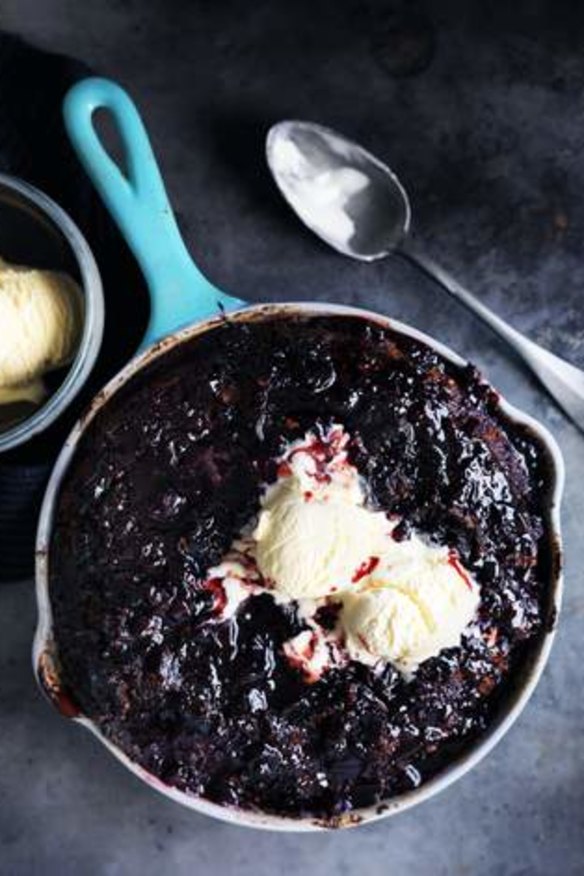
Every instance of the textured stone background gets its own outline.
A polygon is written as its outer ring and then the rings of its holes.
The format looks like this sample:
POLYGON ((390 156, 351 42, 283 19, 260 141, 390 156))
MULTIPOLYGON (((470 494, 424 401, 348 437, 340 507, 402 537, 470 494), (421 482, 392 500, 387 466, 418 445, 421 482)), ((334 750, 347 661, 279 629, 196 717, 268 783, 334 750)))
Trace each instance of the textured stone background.
POLYGON ((300 837, 248 832, 197 816, 154 794, 118 766, 90 736, 51 712, 33 686, 29 654, 35 614, 31 581, 0 587, 0 874, 242 874, 381 874, 426 876, 567 875, 584 873, 584 758, 581 753, 584 716, 580 664, 584 605, 581 580, 584 438, 570 425, 501 342, 413 268, 397 259, 368 266, 342 260, 303 231, 281 205, 262 164, 262 141, 267 124, 285 116, 308 118, 336 127, 362 141, 392 164, 413 196, 417 234, 432 253, 513 324, 584 367, 583 261, 584 6, 551 0, 493 4, 457 0, 401 4, 377 0, 214 2, 179 0, 0 0, 0 28, 21 34, 43 47, 76 56, 129 88, 142 109, 187 238, 200 263, 217 284, 248 300, 331 299, 370 307, 411 322, 471 357, 509 398, 544 421, 556 435, 565 454, 568 475, 564 511, 567 571, 565 609, 551 662, 531 703, 505 740, 473 773, 422 807, 380 824, 341 834, 300 837))

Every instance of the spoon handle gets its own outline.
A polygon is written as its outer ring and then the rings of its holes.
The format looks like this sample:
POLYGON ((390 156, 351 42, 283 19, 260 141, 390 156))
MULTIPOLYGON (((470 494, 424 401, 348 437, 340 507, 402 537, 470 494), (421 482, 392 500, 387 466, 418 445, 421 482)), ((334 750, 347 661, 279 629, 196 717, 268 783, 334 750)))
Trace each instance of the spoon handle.
POLYGON ((475 313, 509 344, 531 369, 559 405, 580 429, 584 432, 584 372, 530 340, 511 326, 487 307, 431 258, 421 251, 409 241, 399 252, 439 284, 451 295, 475 313))

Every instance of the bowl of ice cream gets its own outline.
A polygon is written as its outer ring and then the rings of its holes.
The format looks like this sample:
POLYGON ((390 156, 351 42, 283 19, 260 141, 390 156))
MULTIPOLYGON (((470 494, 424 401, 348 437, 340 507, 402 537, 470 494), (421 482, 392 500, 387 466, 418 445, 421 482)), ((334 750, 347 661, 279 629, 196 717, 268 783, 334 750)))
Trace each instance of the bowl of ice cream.
POLYGON ((65 410, 84 384, 97 357, 102 340, 104 312, 101 282, 96 263, 86 240, 68 215, 50 198, 24 181, 0 174, 0 322, 4 336, 0 351, 0 451, 16 447, 45 429, 65 410))

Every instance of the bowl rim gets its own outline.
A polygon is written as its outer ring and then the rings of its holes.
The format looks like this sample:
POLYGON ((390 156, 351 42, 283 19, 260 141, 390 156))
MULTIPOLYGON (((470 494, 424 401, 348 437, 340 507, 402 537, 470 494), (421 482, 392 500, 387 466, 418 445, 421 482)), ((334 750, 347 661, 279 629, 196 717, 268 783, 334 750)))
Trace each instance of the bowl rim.
MULTIPOLYGON (((312 816, 282 816, 220 804, 170 787, 135 762, 101 732, 94 722, 82 715, 70 716, 93 734, 133 773, 156 790, 186 807, 223 821, 248 827, 291 832, 310 832, 370 823, 408 809, 432 797, 464 775, 488 754, 506 733, 521 713, 534 690, 547 662, 555 636, 563 589, 561 555, 560 506, 565 474, 563 458, 556 440, 540 422, 517 408, 497 392, 499 409, 513 423, 524 426, 534 434, 548 453, 552 481, 547 512, 553 561, 551 565, 550 604, 553 622, 537 641, 507 702, 485 731, 437 774, 416 788, 384 801, 329 819, 312 816)), ((36 589, 38 618, 33 647, 33 669, 38 685, 55 707, 59 710, 59 684, 49 591, 49 561, 52 526, 61 484, 75 453, 78 442, 89 424, 110 398, 138 372, 172 349, 224 323, 225 319, 238 321, 259 320, 273 316, 302 316, 321 315, 362 317, 425 344, 456 366, 463 367, 469 363, 446 345, 408 324, 366 309, 347 305, 300 301, 253 305, 205 320, 178 331, 149 347, 129 362, 98 394, 70 433, 55 464, 44 496, 37 532, 36 555, 36 589)))
POLYGON ((105 307, 101 277, 93 254, 85 237, 69 215, 51 198, 39 189, 18 177, 0 173, 0 187, 14 192, 42 213, 52 227, 57 229, 68 245, 78 268, 84 295, 84 318, 82 334, 77 351, 60 386, 29 416, 0 433, 0 452, 15 448, 47 428, 62 414, 84 385, 96 361, 103 339, 105 307))

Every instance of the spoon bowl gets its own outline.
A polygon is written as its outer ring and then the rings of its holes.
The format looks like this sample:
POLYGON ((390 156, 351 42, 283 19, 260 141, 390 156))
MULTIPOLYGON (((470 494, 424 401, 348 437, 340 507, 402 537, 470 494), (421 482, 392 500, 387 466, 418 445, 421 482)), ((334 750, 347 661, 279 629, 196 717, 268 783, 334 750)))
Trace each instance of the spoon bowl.
POLYGON ((388 166, 360 146, 325 127, 307 122, 288 120, 274 125, 269 132, 266 144, 266 154, 268 165, 283 196, 307 226, 323 240, 342 254, 364 261, 372 261, 386 256, 399 247, 409 232, 411 210, 407 193, 397 177, 388 166))

